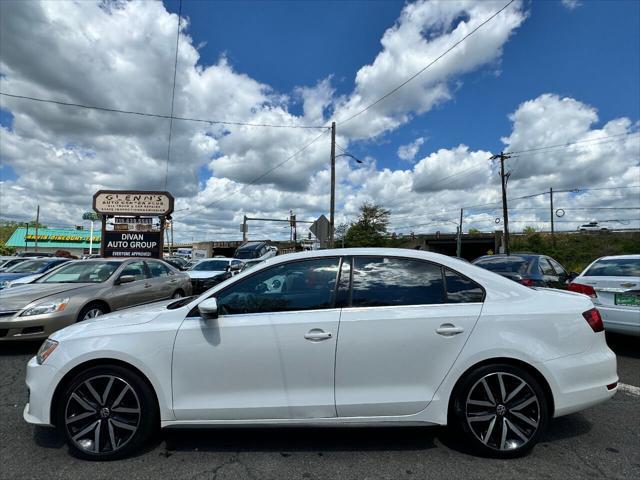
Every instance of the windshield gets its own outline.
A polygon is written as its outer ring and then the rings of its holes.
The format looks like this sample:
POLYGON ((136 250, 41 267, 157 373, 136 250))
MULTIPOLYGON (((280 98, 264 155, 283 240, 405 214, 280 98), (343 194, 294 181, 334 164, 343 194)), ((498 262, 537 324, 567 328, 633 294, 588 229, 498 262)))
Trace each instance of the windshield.
POLYGON ((43 267, 51 261, 49 260, 27 260, 19 263, 7 269, 6 272, 15 273, 35 273, 39 271, 43 267))
POLYGON ((104 262, 88 261, 83 261, 68 264, 43 277, 36 282, 39 283, 101 283, 109 279, 114 272, 121 264, 121 262, 111 261, 104 262))
POLYGON ((510 272, 522 274, 526 273, 528 262, 525 258, 519 257, 493 257, 495 258, 489 257, 477 260, 474 264, 488 270, 495 272, 510 272))
POLYGON ((229 265, 229 261, 223 260, 213 260, 209 261, 203 261, 198 263, 190 269, 196 271, 224 271, 229 265))
POLYGON ((640 259, 628 258, 624 259, 620 258, 618 259, 607 259, 599 260, 588 269, 583 276, 611 276, 634 277, 640 277, 640 259))

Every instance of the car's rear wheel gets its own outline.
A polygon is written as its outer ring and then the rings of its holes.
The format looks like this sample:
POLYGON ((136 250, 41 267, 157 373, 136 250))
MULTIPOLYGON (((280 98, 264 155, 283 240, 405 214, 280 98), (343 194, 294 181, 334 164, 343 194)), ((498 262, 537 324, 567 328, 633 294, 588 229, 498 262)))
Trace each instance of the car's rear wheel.
POLYGON ((465 378, 456 390, 453 407, 453 425, 465 438, 473 449, 482 454, 502 458, 511 458, 526 454, 537 442, 546 427, 548 420, 548 405, 543 389, 538 380, 522 368, 504 364, 483 366, 472 372, 465 378))
POLYGON ((93 460, 109 460, 125 457, 139 449, 149 438, 158 423, 158 409, 153 392, 146 382, 134 373, 119 365, 91 367, 73 378, 58 401, 57 424, 63 431, 71 452, 81 458, 93 460))
POLYGON ((171 298, 174 299, 179 299, 184 297, 184 292, 183 294, 182 290, 176 290, 178 291, 174 292, 171 298))

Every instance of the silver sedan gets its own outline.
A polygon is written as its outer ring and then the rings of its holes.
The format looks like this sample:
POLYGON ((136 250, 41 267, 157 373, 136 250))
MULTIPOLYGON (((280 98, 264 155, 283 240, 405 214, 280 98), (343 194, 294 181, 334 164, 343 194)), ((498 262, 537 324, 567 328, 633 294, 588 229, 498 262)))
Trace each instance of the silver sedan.
POLYGON ((51 333, 73 323, 125 308, 167 299, 191 295, 192 287, 188 276, 162 261, 150 259, 96 259, 71 262, 29 284, 0 291, 0 341, 44 339, 51 333))

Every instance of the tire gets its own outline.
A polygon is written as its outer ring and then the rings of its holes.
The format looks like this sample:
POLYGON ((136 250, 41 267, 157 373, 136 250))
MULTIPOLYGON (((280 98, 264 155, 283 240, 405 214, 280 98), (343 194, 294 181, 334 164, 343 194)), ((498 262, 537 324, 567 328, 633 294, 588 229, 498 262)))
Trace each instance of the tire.
POLYGON ((171 297, 171 299, 179 299, 184 297, 184 295, 183 291, 179 289, 180 290, 176 290, 171 297))
POLYGON ((159 426, 158 408, 154 393, 148 383, 132 371, 117 365, 91 367, 75 376, 66 387, 57 402, 56 424, 66 439, 71 454, 79 458, 90 460, 113 460, 129 456, 141 448, 159 426))
POLYGON ((103 315, 108 312, 105 307, 99 304, 93 303, 94 304, 89 304, 82 308, 82 309, 78 315, 77 321, 79 322, 93 318, 103 315))
POLYGON ((450 420, 452 429, 461 436, 474 451, 482 455, 498 458, 513 458, 525 455, 531 450, 545 430, 549 419, 548 404, 544 391, 538 380, 522 368, 506 364, 493 364, 480 367, 467 375, 455 389, 450 420))

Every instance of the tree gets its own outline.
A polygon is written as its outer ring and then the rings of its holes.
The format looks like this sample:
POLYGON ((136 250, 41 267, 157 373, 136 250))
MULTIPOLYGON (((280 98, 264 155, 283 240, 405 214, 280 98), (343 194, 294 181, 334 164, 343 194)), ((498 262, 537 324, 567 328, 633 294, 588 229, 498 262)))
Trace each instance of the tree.
POLYGON ((343 223, 338 225, 335 229, 336 242, 336 246, 340 246, 344 247, 345 245, 345 237, 347 232, 349 228, 349 224, 345 223, 343 223))
POLYGON ((536 228, 533 226, 528 226, 523 229, 523 234, 526 235, 531 235, 537 232, 536 228))
POLYGON ((387 245, 387 229, 389 222, 390 211, 376 204, 370 203, 364 203, 360 208, 360 214, 358 220, 354 224, 350 226, 345 235, 345 242, 346 246, 351 247, 383 246, 387 245))
POLYGON ((476 228, 471 228, 468 230, 468 234, 472 235, 481 233, 480 232, 480 230, 476 228))

